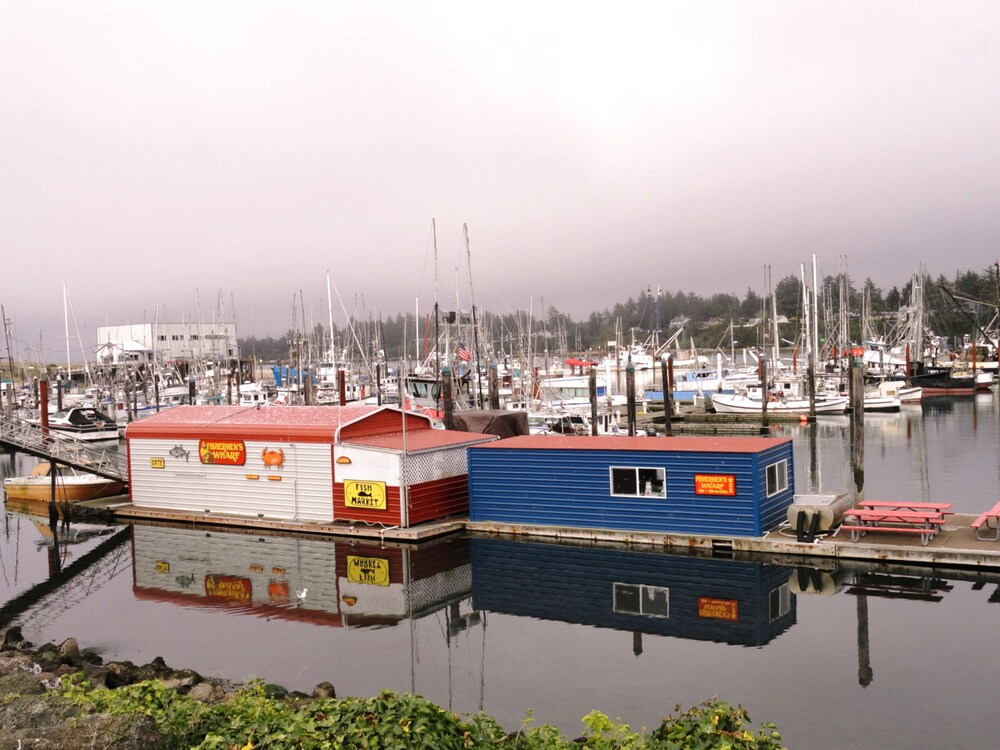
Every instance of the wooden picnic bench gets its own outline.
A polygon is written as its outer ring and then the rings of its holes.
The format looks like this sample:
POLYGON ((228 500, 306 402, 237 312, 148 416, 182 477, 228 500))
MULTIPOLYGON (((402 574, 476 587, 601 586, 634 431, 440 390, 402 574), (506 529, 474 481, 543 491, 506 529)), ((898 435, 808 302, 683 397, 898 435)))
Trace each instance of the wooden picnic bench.
POLYGON ((840 529, 851 531, 852 541, 856 541, 869 532, 882 532, 919 534, 922 545, 926 546, 930 539, 938 533, 945 522, 945 514, 949 512, 950 504, 937 504, 948 506, 944 508, 915 509, 906 504, 880 503, 877 508, 863 507, 856 508, 845 513, 845 523, 841 524, 840 529))
POLYGON ((1000 501, 990 509, 979 515, 970 525, 975 530, 976 538, 985 541, 995 541, 1000 540, 1000 501), (992 534, 987 535, 983 529, 991 530, 992 534), (992 526, 990 524, 991 518, 994 522, 992 526))

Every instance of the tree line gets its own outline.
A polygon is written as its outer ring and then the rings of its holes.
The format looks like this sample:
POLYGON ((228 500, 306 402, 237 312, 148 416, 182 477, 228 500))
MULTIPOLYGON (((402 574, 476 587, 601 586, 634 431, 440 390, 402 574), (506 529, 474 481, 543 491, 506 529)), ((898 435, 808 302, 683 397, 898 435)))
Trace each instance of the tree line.
MULTIPOLYGON (((578 321, 551 305, 540 315, 519 311, 502 315, 476 310, 477 334, 471 333, 469 312, 462 313, 452 328, 453 348, 463 334, 470 349, 477 347, 481 357, 521 354, 529 348, 537 354, 601 357, 611 341, 646 343, 655 335, 661 343, 681 330, 680 346, 709 350, 763 346, 764 327, 758 323, 774 315, 789 322, 782 325, 781 338, 794 339, 803 316, 802 281, 791 274, 775 283, 772 294, 761 295, 749 287, 742 298, 732 293, 719 293, 704 297, 695 293, 643 290, 637 295, 578 321)), ((917 275, 901 285, 883 291, 868 277, 859 287, 846 276, 827 276, 820 281, 817 293, 822 338, 824 321, 839 321, 846 315, 850 340, 859 345, 867 332, 893 341, 912 301, 914 280, 922 285, 925 328, 931 333, 952 340, 957 347, 964 336, 982 337, 978 329, 986 329, 995 340, 1000 299, 1000 264, 995 263, 981 271, 957 272, 954 278, 917 275)), ((334 330, 335 360, 360 359, 359 350, 370 360, 383 356, 390 361, 421 358, 433 345, 435 334, 448 328, 441 311, 436 326, 432 313, 417 324, 412 313, 353 321, 334 330)), ((330 348, 330 332, 320 325, 308 332, 290 330, 282 337, 250 337, 240 340, 241 356, 267 361, 318 361, 330 348)))

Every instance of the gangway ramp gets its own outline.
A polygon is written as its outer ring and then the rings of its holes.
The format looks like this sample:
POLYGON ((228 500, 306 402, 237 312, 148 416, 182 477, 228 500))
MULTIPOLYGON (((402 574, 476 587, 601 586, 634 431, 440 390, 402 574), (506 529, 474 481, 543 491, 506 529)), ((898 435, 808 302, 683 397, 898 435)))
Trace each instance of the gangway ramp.
POLYGON ((38 425, 7 415, 0 417, 0 446, 32 455, 44 461, 54 462, 119 482, 128 482, 127 459, 119 451, 94 445, 51 429, 46 430, 38 425))

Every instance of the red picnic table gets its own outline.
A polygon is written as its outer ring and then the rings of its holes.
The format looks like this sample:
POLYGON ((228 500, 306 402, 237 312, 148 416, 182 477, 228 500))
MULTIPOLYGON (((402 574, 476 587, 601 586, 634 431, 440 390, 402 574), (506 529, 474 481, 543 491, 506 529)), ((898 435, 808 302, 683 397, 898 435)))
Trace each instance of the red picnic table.
POLYGON ((915 533, 920 535, 921 543, 926 546, 930 539, 938 533, 945 522, 945 516, 950 514, 951 503, 927 503, 900 501, 863 501, 855 508, 845 513, 845 523, 839 528, 851 531, 853 541, 857 541, 866 534, 873 531, 897 533, 915 533))

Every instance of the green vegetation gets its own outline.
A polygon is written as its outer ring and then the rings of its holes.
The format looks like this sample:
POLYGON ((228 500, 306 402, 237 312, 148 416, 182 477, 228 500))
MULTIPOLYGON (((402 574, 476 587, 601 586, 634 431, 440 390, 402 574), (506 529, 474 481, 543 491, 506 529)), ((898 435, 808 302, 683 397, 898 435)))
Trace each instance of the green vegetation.
POLYGON ((251 750, 255 748, 341 748, 457 750, 488 748, 523 750, 777 750, 784 746, 773 724, 764 724, 755 732, 748 728, 749 717, 743 708, 712 700, 666 719, 651 733, 637 732, 595 710, 583 718, 584 735, 568 741, 551 725, 534 726, 530 714, 519 731, 507 734, 496 721, 482 713, 462 718, 418 696, 387 691, 374 698, 313 698, 286 696, 257 680, 221 703, 205 704, 167 688, 159 681, 148 681, 116 689, 92 689, 77 676, 61 678, 63 696, 98 713, 126 716, 144 714, 150 718, 164 737, 163 747, 223 750, 251 750))

